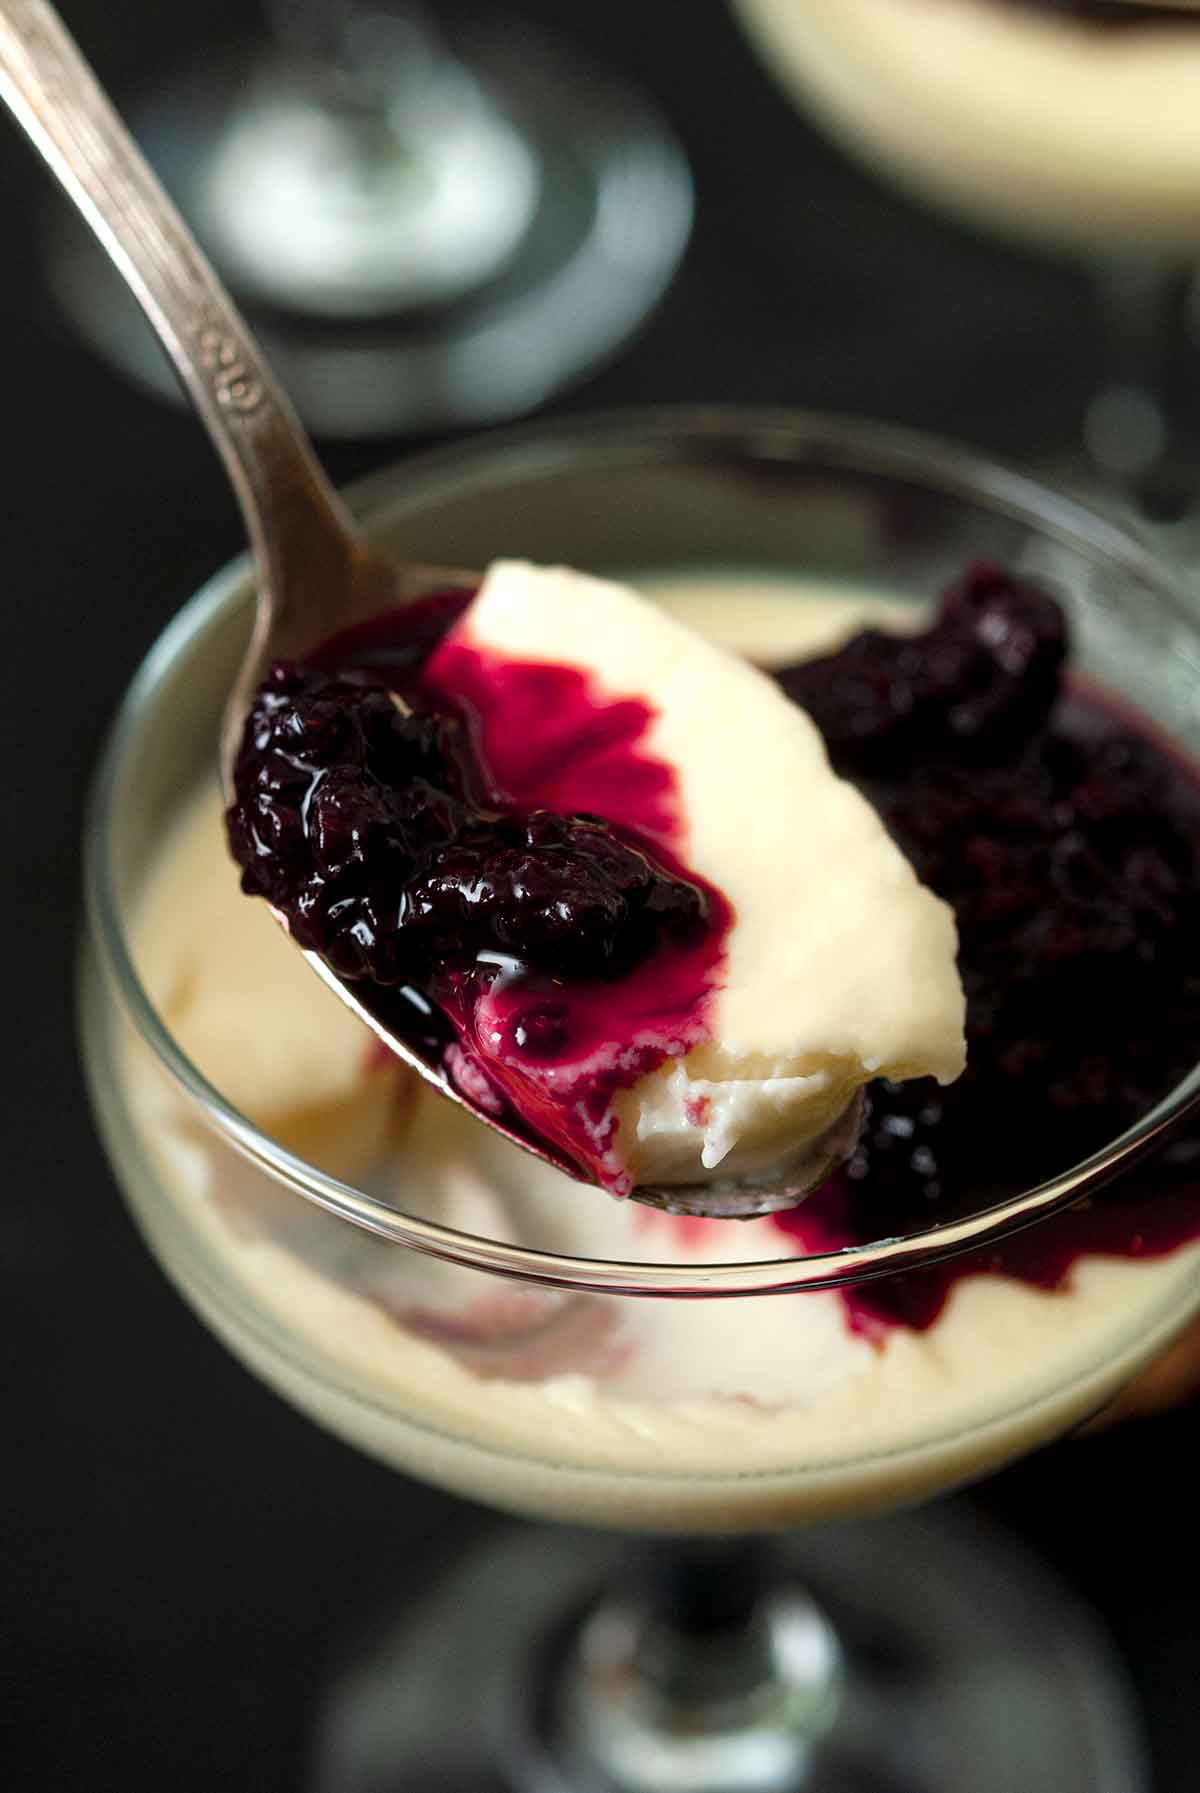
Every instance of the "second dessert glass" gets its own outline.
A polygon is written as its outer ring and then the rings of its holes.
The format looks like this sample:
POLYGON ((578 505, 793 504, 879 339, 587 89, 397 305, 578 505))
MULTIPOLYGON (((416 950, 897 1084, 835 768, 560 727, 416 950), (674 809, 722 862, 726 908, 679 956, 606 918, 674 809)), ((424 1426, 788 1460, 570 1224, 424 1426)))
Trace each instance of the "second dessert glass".
MULTIPOLYGON (((958 1206, 959 1219, 908 1238, 880 1237, 840 1251, 808 1251, 767 1223, 676 1223, 555 1180, 523 1160, 456 1208, 421 1174, 343 1181, 253 1124, 172 1035, 147 964, 140 900, 186 798, 214 781, 218 717, 251 620, 250 573, 238 562, 200 591, 150 653, 123 707, 97 780, 88 826, 88 930, 82 969, 82 1024, 92 1096, 111 1161, 147 1239, 185 1296, 244 1363, 316 1421, 396 1468, 561 1529, 518 1532, 462 1571, 335 1691, 319 1728, 316 1785, 348 1793, 421 1783, 479 1785, 489 1764, 519 1788, 637 1790, 799 1788, 946 1793, 1133 1793, 1145 1783, 1122 1680, 1066 1594, 1004 1544, 949 1516, 845 1522, 940 1494, 1054 1437, 1103 1407, 1197 1312, 1200 1207, 1173 1251, 1088 1251, 1088 1203, 1197 1101, 1198 1069, 1127 1133, 1051 1182, 958 1206), (873 1279, 911 1277, 961 1251, 971 1253, 932 1326, 863 1333, 851 1298, 873 1279), (1072 1229, 1078 1261, 1054 1289, 1021 1279, 1003 1256, 1012 1233, 1072 1229)), ((686 411, 539 427, 412 461, 360 487, 356 502, 378 540, 411 557, 470 566, 512 554, 708 590, 719 574, 770 587, 924 601, 981 555, 1050 584, 1069 610, 1078 669, 1200 750, 1200 634, 1166 569, 1119 528, 1020 476, 902 431, 799 414, 686 411)), ((287 1053, 264 1006, 250 1052, 287 1053)), ((213 876, 232 878, 213 834, 213 876)))
POLYGON ((772 73, 800 104, 877 173, 928 202, 1040 250, 1081 258, 1092 281, 1105 360, 1081 423, 1090 469, 1063 467, 1075 483, 1110 485, 1158 521, 1177 522, 1197 504, 1192 382, 1178 391, 1187 342, 1200 212, 1200 119, 1194 98, 1200 78, 1200 33, 1187 7, 1148 8, 1137 0, 1090 4, 1075 0, 749 0, 732 0, 733 9, 772 73))

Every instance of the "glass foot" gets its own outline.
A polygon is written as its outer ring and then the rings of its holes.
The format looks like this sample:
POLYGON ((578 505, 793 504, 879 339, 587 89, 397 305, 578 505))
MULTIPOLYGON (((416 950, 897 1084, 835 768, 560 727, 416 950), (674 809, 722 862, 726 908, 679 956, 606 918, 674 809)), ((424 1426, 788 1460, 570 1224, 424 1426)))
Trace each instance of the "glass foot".
POLYGON ((632 1574, 641 1546, 609 1535, 514 1527, 469 1561, 347 1665, 319 1714, 311 1793, 581 1793, 647 1793, 743 1793, 756 1788, 843 1793, 1142 1793, 1148 1785, 1137 1724, 1121 1670, 1086 1614, 1043 1567, 963 1510, 948 1508, 827 1529, 782 1541, 759 1612, 758 1647, 725 1661, 702 1625, 688 1678, 725 1675, 726 1710, 719 1730, 664 1720, 638 1696, 637 1624, 622 1621, 639 1595, 632 1574), (754 1659, 772 1671, 756 1680, 754 1659))

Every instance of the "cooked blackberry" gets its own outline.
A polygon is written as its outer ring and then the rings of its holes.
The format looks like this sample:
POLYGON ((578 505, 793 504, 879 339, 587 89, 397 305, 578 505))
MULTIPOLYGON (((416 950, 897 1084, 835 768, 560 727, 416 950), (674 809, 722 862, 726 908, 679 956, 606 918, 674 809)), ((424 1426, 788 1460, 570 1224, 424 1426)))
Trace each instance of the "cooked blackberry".
POLYGON ((283 914, 298 945, 321 954, 342 977, 423 986, 447 970, 473 966, 486 954, 501 955, 546 976, 581 979, 617 978, 668 940, 685 940, 705 926, 706 896, 595 817, 508 813, 484 802, 466 728, 453 717, 410 712, 395 701, 386 683, 366 672, 329 673, 312 666, 278 662, 253 701, 234 771, 236 801, 226 816, 231 847, 247 893, 261 895, 283 914))
POLYGON ((816 721, 836 766, 848 776, 889 769, 899 761, 948 759, 986 762, 1017 748, 1038 728, 1055 698, 1067 647, 1063 614, 1051 597, 1033 584, 1015 581, 989 563, 979 563, 948 591, 934 626, 914 638, 866 629, 835 652, 805 661, 778 674, 783 689, 816 721))
POLYGON ((844 1177, 859 1237, 928 1224, 957 1208, 976 1206, 989 1185, 999 1192, 1055 1172, 1102 1144, 1153 1106, 1194 1062, 1200 1042, 1200 789, 1187 768, 1104 703, 1063 678, 1067 628, 1050 594, 979 565, 948 592, 929 630, 903 639, 868 630, 834 653, 781 672, 783 687, 807 704, 825 735, 834 765, 868 795, 916 871, 955 911, 967 1008, 967 1072, 947 1091, 925 1081, 872 1085, 862 1142, 844 1177))

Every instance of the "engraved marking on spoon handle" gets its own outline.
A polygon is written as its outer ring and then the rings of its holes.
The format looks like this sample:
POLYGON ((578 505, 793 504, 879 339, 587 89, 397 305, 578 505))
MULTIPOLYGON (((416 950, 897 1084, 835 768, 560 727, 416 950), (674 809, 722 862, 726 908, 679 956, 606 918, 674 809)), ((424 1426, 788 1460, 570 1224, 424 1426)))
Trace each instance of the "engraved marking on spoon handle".
POLYGON ((214 393, 218 402, 236 415, 245 416, 258 409, 263 402, 264 392, 262 380, 249 366, 234 336, 222 333, 219 325, 209 322, 201 324, 196 336, 197 349, 202 366, 211 373, 214 393))
POLYGON ((0 94, 120 269, 174 362, 232 478, 259 562, 262 585, 275 589, 293 589, 288 577, 345 552, 355 529, 321 469, 287 398, 283 395, 248 329, 48 0, 0 0, 0 94))

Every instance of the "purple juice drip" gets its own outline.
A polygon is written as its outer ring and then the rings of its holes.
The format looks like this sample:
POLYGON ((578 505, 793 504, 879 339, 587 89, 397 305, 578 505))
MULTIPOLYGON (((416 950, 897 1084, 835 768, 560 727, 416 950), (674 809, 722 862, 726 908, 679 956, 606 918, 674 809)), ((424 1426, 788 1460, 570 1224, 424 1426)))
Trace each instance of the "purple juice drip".
POLYGON ((423 666, 418 689, 422 700, 464 722, 491 801, 520 812, 533 808, 564 814, 600 815, 648 854, 663 875, 660 893, 674 881, 703 897, 703 925, 667 935, 617 982, 583 976, 553 985, 531 974, 494 985, 483 999, 444 997, 462 1042, 481 1060, 531 1131, 619 1195, 628 1193, 631 1179, 608 1160, 614 1135, 611 1099, 671 1057, 680 1057, 710 1036, 706 1011, 717 984, 733 913, 721 892, 697 876, 678 855, 684 829, 674 769, 647 752, 644 741, 656 713, 642 699, 602 695, 587 672, 572 666, 511 660, 475 644, 452 638, 436 647, 423 666))

